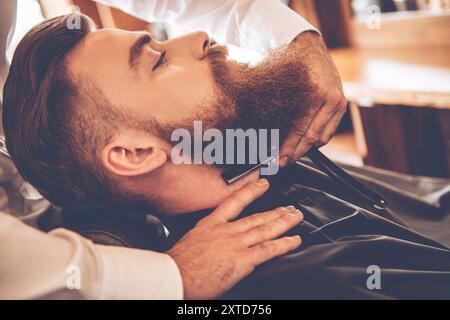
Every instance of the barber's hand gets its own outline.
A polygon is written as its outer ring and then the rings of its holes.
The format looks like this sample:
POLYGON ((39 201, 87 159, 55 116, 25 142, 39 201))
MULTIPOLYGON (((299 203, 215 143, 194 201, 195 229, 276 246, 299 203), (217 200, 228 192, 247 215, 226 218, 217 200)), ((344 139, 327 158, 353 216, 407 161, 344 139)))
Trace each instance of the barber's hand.
POLYGON ((310 75, 316 83, 316 91, 313 96, 319 97, 317 101, 308 111, 306 118, 298 119, 298 125, 289 133, 280 150, 280 167, 284 166, 289 162, 297 161, 302 156, 314 145, 319 147, 329 142, 336 130, 346 110, 347 101, 343 93, 342 85, 336 68, 326 48, 320 35, 313 32, 302 32, 291 44, 291 46, 297 46, 301 51, 310 75))
POLYGON ((300 236, 277 238, 302 221, 303 217, 302 213, 293 207, 281 208, 257 214, 233 221, 245 207, 264 193, 268 188, 268 180, 262 179, 257 182, 252 182, 228 198, 212 213, 203 219, 190 231, 171 249, 167 252, 176 262, 180 270, 183 281, 185 299, 211 299, 219 297, 229 290, 238 282, 253 271, 256 266, 275 257, 286 253, 298 247, 301 242, 300 236))

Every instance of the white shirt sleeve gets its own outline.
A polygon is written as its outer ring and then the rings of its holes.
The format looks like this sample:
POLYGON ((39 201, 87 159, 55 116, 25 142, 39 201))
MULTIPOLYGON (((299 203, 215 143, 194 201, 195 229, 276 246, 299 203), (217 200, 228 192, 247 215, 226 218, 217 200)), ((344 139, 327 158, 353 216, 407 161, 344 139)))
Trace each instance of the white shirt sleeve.
POLYGON ((305 31, 318 31, 301 16, 277 0, 214 0, 208 1, 200 0, 94 0, 100 3, 114 7, 148 22, 164 22, 195 30, 207 31, 217 42, 230 44, 249 49, 265 54, 271 49, 288 44, 298 35, 305 31))
POLYGON ((183 289, 181 275, 173 259, 168 255, 149 251, 108 246, 95 245, 90 241, 68 230, 59 229, 47 234, 23 224, 20 220, 0 212, 0 299, 183 299, 183 289))

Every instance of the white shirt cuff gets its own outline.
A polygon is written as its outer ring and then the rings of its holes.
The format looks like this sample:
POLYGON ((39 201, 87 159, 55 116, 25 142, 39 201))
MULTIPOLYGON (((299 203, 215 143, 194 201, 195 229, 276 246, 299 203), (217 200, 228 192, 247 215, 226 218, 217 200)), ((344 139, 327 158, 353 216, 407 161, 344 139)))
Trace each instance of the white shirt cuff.
POLYGON ((176 300, 183 299, 183 287, 181 275, 175 262, 169 255, 150 251, 117 247, 96 245, 102 260, 102 268, 103 272, 102 283, 99 299, 171 299, 176 300))
POLYGON ((321 33, 305 19, 293 10, 278 1, 272 0, 259 0, 253 2, 241 24, 241 36, 242 46, 248 48, 255 50, 262 54, 265 54, 272 49, 289 44, 301 33, 307 31, 312 31, 319 34, 321 33))

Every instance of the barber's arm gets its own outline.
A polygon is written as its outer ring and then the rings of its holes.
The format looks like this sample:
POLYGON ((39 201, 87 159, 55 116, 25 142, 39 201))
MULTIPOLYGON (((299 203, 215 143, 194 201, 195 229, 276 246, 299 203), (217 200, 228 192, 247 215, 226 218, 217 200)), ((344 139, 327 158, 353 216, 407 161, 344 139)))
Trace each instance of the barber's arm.
POLYGON ((172 258, 168 255, 147 251, 133 249, 95 245, 90 241, 70 231, 63 229, 58 229, 48 234, 39 231, 24 224, 18 219, 0 212, 0 299, 181 299, 183 295, 183 289, 181 277, 178 269, 172 258))
POLYGON ((259 264, 297 248, 300 244, 300 238, 296 236, 276 239, 303 219, 302 213, 293 208, 280 208, 241 219, 235 220, 244 207, 268 190, 268 180, 256 182, 251 183, 227 199, 211 214, 202 220, 165 254, 135 249, 97 245, 70 231, 61 229, 45 234, 24 224, 17 219, 0 212, 0 299, 192 299, 196 298, 211 299, 222 295, 253 270, 259 264))

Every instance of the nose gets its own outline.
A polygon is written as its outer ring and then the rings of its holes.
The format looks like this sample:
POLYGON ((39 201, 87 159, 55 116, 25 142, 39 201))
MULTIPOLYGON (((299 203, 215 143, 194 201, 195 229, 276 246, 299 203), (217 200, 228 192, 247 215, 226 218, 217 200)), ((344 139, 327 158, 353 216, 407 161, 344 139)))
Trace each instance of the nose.
POLYGON ((196 57, 200 59, 206 58, 205 57, 210 47, 210 40, 208 34, 204 32, 196 32, 196 38, 197 36, 196 44, 194 44, 193 52, 196 57))
POLYGON ((210 47, 210 41, 209 37, 207 33, 200 31, 190 33, 177 38, 174 38, 166 42, 166 48, 171 52, 173 56, 189 56, 196 59, 200 60, 204 59, 210 47))
POLYGON ((186 40, 188 43, 188 48, 190 48, 191 53, 193 57, 200 60, 205 58, 210 46, 210 41, 209 37, 207 33, 201 31, 197 31, 186 35, 187 39, 186 40))

